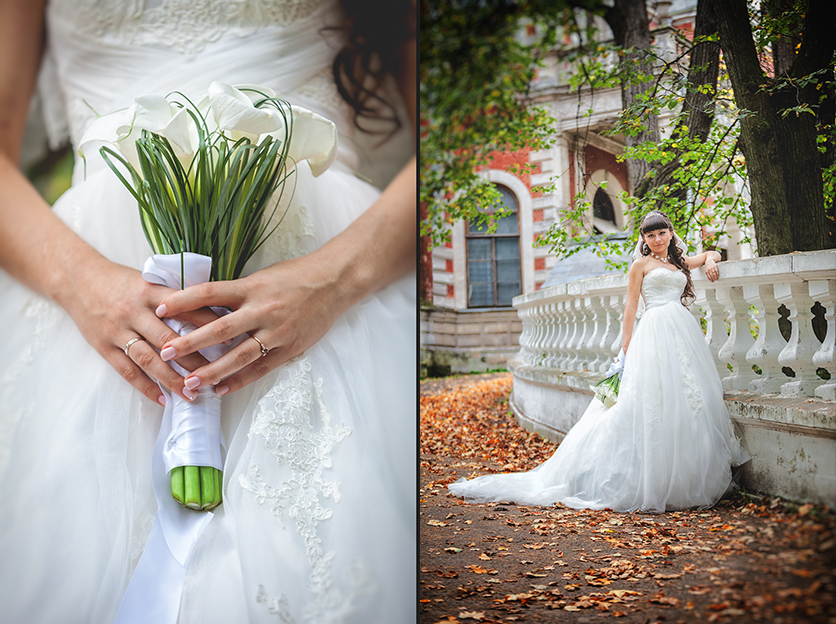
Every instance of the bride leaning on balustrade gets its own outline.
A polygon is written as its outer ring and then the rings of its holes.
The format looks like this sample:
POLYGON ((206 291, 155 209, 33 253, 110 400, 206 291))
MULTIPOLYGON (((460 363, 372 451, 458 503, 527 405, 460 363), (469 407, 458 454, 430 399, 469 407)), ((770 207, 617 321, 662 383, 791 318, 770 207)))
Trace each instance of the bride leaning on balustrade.
POLYGON ((628 277, 628 291, 623 322, 623 351, 611 372, 622 370, 616 403, 609 408, 596 397, 567 434, 551 458, 530 472, 481 476, 469 481, 462 479, 448 486, 452 493, 470 502, 512 501, 524 505, 550 505, 559 502, 574 508, 659 512, 696 507, 712 507, 732 486, 731 468, 749 460, 748 453, 741 447, 724 401, 721 382, 697 319, 685 307, 695 299, 689 271, 704 265, 708 280, 717 281, 719 254, 713 250, 688 258, 684 243, 675 235, 670 219, 661 211, 652 211, 640 223, 640 236, 628 277), (635 322, 640 296, 646 307, 639 323, 635 322))
POLYGON ((188 622, 409 622, 415 619, 415 197, 415 8, 411 3, 320 0, 138 0, 12 0, 0 4, 0 328, 0 621, 36 623, 188 622), (307 162, 299 162, 282 224, 251 260, 240 279, 174 290, 145 281, 139 271, 152 252, 143 234, 136 201, 93 148, 76 160, 71 187, 50 209, 17 168, 32 93, 38 91, 52 145, 68 138, 76 151, 83 135, 97 117, 131 107, 138 96, 179 94, 195 102, 214 83, 257 85, 336 124, 339 145, 334 165, 315 176, 307 162), (166 405, 214 387, 222 397, 223 503, 212 512, 176 511, 173 525, 164 513, 151 462, 166 405), (199 351, 237 338, 225 354, 210 364, 199 351), (162 321, 175 317, 198 327, 182 338, 162 321), (207 306, 227 308, 221 319, 207 306))

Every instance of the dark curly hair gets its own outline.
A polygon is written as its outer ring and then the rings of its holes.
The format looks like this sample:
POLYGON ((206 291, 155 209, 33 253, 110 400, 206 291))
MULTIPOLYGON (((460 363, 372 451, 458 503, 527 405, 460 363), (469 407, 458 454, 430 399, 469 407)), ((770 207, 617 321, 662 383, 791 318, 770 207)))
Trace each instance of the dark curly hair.
POLYGON ((347 33, 345 45, 335 58, 333 65, 333 75, 340 94, 354 111, 354 122, 357 128, 368 133, 392 136, 402 125, 394 107, 382 94, 387 76, 396 74, 402 59, 400 54, 403 44, 416 36, 416 6, 413 0, 342 0, 345 19, 343 28, 347 33))
MULTIPOLYGON (((668 254, 672 263, 684 273, 686 277, 686 284, 681 297, 681 302, 683 306, 690 306, 696 298, 688 265, 681 251, 675 242, 675 237, 672 235, 668 249, 668 254)), ((640 231, 642 235, 654 231, 665 229, 670 229, 673 235, 673 225, 671 220, 666 214, 661 211, 652 211, 643 218, 640 225, 640 231)), ((642 256, 647 256, 652 252, 646 242, 642 242, 641 249, 642 256)))

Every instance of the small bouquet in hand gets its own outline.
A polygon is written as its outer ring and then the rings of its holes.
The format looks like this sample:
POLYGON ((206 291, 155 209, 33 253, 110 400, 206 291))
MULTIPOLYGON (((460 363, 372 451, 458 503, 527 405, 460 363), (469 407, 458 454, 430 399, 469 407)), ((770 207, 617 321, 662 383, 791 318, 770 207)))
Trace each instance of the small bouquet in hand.
MULTIPOLYGON (((307 159, 314 175, 319 175, 335 161, 337 145, 336 127, 331 121, 280 99, 268 88, 253 86, 234 87, 214 81, 197 105, 182 94, 138 97, 131 107, 96 119, 82 138, 79 152, 93 142, 106 143, 99 149, 104 161, 138 202, 142 228, 155 254, 142 269, 144 279, 178 289, 210 280, 224 280, 240 278, 245 265, 280 223, 283 215, 277 214, 285 191, 295 188, 296 164, 307 159)), ((172 496, 188 508, 209 510, 221 503, 221 467, 220 398, 212 387, 202 389, 191 404, 174 395, 171 425, 163 457, 170 475, 172 496)), ((183 336, 195 327, 170 319, 165 322, 183 336)), ((221 356, 223 348, 201 351, 211 361, 221 356)), ((180 374, 188 373, 172 362, 180 374)))
POLYGON ((624 364, 626 357, 622 350, 610 367, 604 379, 593 385, 595 396, 598 399, 608 408, 612 407, 617 401, 621 377, 623 373, 624 364))

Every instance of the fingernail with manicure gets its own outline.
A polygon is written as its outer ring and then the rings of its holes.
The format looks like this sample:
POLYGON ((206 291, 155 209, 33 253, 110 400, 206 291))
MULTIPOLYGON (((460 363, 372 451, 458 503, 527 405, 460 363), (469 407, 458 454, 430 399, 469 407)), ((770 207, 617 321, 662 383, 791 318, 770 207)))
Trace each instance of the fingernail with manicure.
POLYGON ((191 390, 194 390, 200 386, 201 380, 196 376, 190 377, 185 380, 185 387, 191 390))
POLYGON ((216 387, 216 393, 221 396, 222 396, 229 392, 229 386, 225 385, 220 385, 216 387))
POLYGON ((176 350, 172 347, 167 347, 162 350, 160 354, 163 361, 168 361, 174 359, 176 356, 176 350))
POLYGON ((198 393, 196 391, 192 390, 187 387, 185 387, 183 391, 183 395, 190 401, 194 401, 197 396, 198 393))
POLYGON ((163 406, 167 405, 166 404, 166 400, 165 396, 161 394, 158 398, 157 401, 163 406))
POLYGON ((165 317, 167 313, 167 309, 165 304, 160 304, 162 305, 159 305, 155 312, 158 317, 165 317))

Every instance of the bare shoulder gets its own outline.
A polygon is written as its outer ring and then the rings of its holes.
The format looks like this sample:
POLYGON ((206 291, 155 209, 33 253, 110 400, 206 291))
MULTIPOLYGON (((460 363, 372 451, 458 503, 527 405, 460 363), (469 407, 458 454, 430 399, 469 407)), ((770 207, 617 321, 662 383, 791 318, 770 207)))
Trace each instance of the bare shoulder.
POLYGON ((643 256, 634 262, 629 269, 628 276, 633 279, 637 277, 643 277, 650 268, 651 260, 650 256, 643 256))

